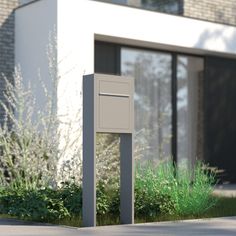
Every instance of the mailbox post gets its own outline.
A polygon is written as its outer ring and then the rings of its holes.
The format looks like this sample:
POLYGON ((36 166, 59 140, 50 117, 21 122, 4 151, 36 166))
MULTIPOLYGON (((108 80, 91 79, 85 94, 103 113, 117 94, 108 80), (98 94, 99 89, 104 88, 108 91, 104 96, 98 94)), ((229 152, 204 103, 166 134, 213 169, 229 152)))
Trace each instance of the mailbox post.
POLYGON ((133 144, 134 114, 134 104, 133 100, 134 86, 133 78, 129 78, 120 76, 97 74, 93 74, 84 76, 83 81, 83 207, 82 211, 83 219, 83 225, 87 227, 96 226, 96 133, 120 133, 120 206, 121 214, 120 218, 122 224, 132 224, 134 221, 134 173, 133 144))

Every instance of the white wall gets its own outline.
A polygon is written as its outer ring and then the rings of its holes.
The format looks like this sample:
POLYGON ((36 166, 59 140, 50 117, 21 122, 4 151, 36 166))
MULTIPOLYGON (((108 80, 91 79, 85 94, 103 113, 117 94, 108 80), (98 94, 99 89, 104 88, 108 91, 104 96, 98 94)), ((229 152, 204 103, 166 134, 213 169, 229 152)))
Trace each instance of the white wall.
POLYGON ((59 68, 60 74, 68 73, 63 77, 63 81, 59 87, 59 113, 63 114, 66 106, 71 116, 75 115, 78 110, 81 103, 81 99, 80 94, 82 82, 82 75, 87 74, 94 73, 94 40, 97 39, 108 41, 142 46, 202 54, 212 54, 230 56, 236 56, 236 45, 234 42, 236 38, 236 28, 228 26, 201 21, 143 10, 136 9, 128 7, 105 3, 87 0, 60 0, 58 7, 58 54, 59 60, 63 61, 59 68))
POLYGON ((41 1, 37 1, 29 5, 18 8, 15 13, 15 64, 17 67, 19 66, 22 72, 24 82, 26 86, 30 83, 33 89, 34 94, 37 99, 37 109, 41 111, 44 107, 46 102, 42 86, 42 84, 39 79, 38 74, 40 70, 41 77, 43 81, 46 85, 50 91, 52 87, 49 73, 49 69, 47 52, 47 48, 50 42, 49 37, 50 34, 57 34, 57 0, 43 0, 41 1))
MULTIPOLYGON (((47 63, 45 53, 45 49, 48 42, 48 32, 52 30, 55 24, 57 29, 58 49, 58 68, 61 79, 58 89, 58 114, 62 121, 66 122, 75 120, 81 106, 82 101, 81 94, 82 78, 84 74, 94 73, 94 40, 97 39, 108 41, 162 49, 174 50, 184 52, 188 52, 205 55, 204 54, 224 55, 230 57, 236 57, 236 28, 229 26, 175 16, 111 4, 87 0, 42 0, 21 8, 16 11, 16 64, 20 63, 25 78, 37 84, 37 71, 40 67, 44 78, 48 78, 47 63)), ((73 123, 74 131, 80 126, 77 121, 73 123)), ((39 90, 35 90, 38 94, 40 96, 39 90)), ((62 128, 62 130, 66 128, 65 124, 62 128)))
POLYGON ((61 109, 67 102, 76 109, 80 100, 78 96, 81 86, 83 74, 94 73, 94 38, 108 41, 172 50, 202 54, 212 54, 230 56, 236 56, 236 28, 224 25, 207 22, 143 10, 136 9, 128 7, 88 0, 60 0, 58 3, 58 58, 63 61, 59 68, 61 74, 65 74, 69 70, 61 87, 64 89, 66 83, 68 88, 68 98, 60 101, 61 109))

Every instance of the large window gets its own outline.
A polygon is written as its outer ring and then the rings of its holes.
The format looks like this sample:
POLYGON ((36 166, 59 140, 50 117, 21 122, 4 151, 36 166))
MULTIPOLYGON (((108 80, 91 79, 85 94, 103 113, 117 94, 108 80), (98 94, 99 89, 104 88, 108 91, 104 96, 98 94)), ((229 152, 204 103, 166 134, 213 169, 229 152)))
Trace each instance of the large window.
POLYGON ((171 120, 172 113, 171 106, 171 54, 163 53, 127 48, 123 48, 121 48, 121 74, 134 77, 135 79, 135 94, 134 98, 135 102, 135 142, 136 158, 143 160, 159 160, 171 157, 171 120))
POLYGON ((202 158, 203 153, 203 77, 204 61, 202 57, 187 56, 169 52, 162 52, 155 50, 150 50, 105 43, 100 42, 96 42, 95 53, 95 73, 101 73, 123 75, 134 77, 135 81, 135 157, 143 161, 150 160, 157 162, 167 159, 172 158, 180 164, 191 166, 196 158, 202 158))

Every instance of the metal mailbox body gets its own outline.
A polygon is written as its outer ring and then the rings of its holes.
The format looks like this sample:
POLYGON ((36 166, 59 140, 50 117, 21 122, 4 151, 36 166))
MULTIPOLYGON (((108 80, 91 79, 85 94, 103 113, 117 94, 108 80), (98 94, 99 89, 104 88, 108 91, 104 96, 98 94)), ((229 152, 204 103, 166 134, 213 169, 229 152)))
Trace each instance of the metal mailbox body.
POLYGON ((134 88, 133 79, 125 77, 108 75, 101 75, 97 74, 94 78, 95 78, 95 85, 96 115, 97 115, 96 122, 96 132, 115 133, 133 133, 133 92, 134 88))
POLYGON ((96 226, 96 133, 120 133, 120 214, 121 224, 132 224, 134 221, 134 170, 133 147, 134 113, 134 103, 133 99, 134 89, 134 78, 111 75, 94 74, 84 76, 83 83, 83 210, 83 226, 96 226))

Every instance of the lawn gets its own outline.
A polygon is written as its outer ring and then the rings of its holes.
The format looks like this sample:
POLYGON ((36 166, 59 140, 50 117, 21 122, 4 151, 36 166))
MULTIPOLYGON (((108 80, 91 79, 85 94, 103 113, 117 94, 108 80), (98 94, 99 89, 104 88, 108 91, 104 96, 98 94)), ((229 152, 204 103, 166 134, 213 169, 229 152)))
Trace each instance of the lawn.
POLYGON ((138 219, 134 219, 136 223, 140 223, 156 221, 163 221, 182 220, 190 219, 207 218, 223 217, 232 216, 236 216, 236 198, 224 197, 215 197, 217 198, 217 202, 215 206, 208 210, 204 213, 199 215, 192 215, 180 216, 172 215, 170 216, 166 215, 161 215, 158 217, 151 219, 153 218, 141 219, 143 218, 138 219))
MULTIPOLYGON (((159 215, 161 216, 150 218, 152 217, 135 218, 135 223, 143 223, 152 222, 167 221, 180 220, 193 219, 208 218, 223 217, 232 216, 236 216, 236 198, 224 197, 215 197, 217 198, 217 202, 215 206, 204 213, 205 214, 199 215, 189 215, 185 216, 167 215, 159 215)), ((105 216, 97 218, 97 224, 100 226, 104 225, 108 225, 119 224, 119 217, 110 215, 109 216, 105 216)), ((81 226, 81 218, 74 218, 72 219, 66 219, 59 221, 54 221, 53 223, 65 225, 76 226, 81 226)))

